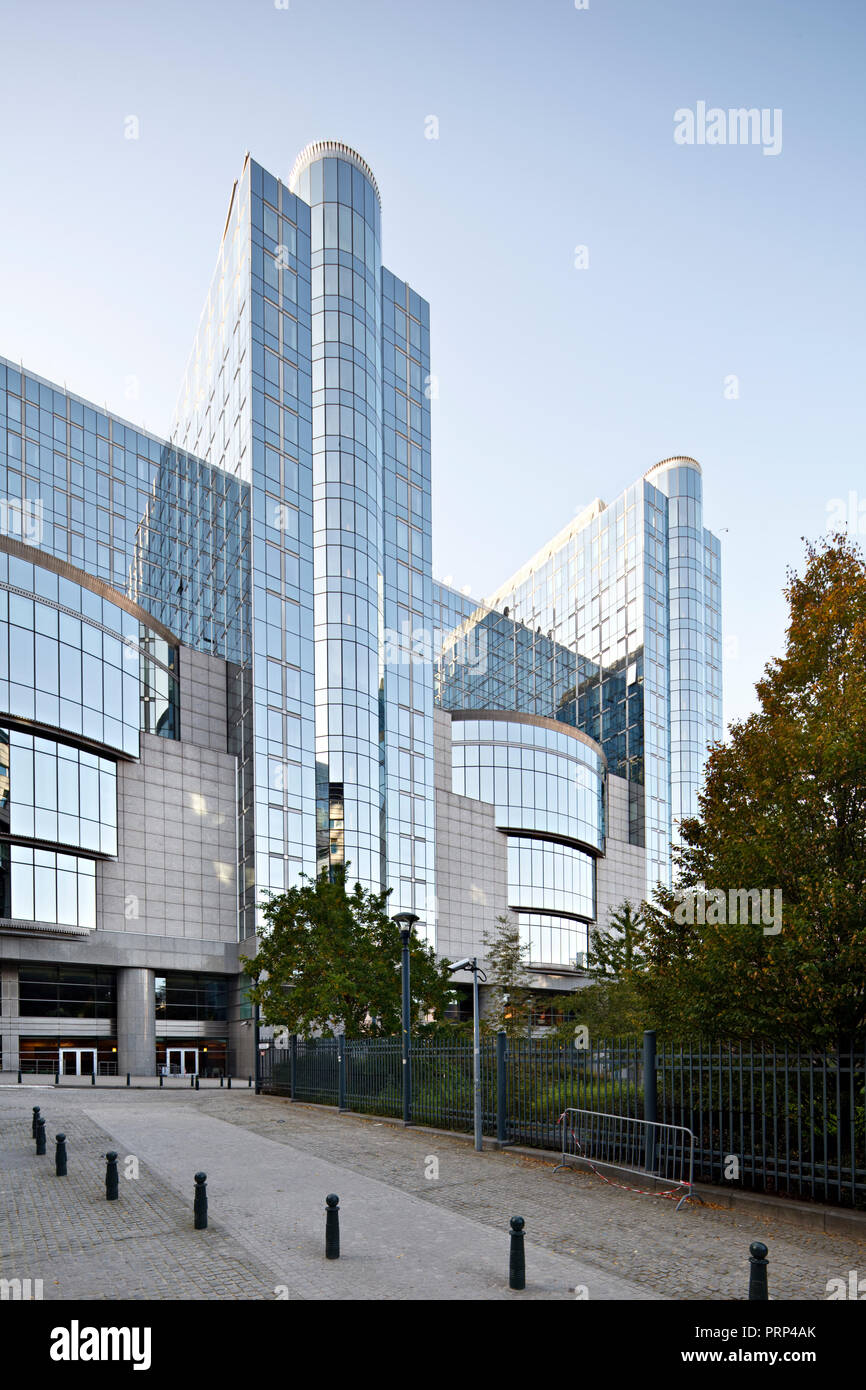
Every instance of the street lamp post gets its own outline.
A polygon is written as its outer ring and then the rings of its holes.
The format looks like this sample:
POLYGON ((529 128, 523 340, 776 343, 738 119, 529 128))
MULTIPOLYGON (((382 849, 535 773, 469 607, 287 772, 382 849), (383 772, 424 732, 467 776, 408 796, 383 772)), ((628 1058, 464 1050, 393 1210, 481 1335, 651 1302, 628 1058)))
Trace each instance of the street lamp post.
POLYGON ((463 968, 471 971, 473 976, 473 1101, 474 1145, 475 1151, 482 1152, 482 1141, 481 1068, 480 1041, 479 978, 486 983, 487 976, 479 966, 477 958, 466 958, 451 965, 450 970, 452 974, 463 968))
POLYGON ((413 926, 419 920, 418 915, 405 911, 395 915, 393 920, 400 930, 402 946, 401 971, 402 975, 402 1062, 403 1084, 402 1088, 403 1102, 403 1123, 408 1126, 411 1122, 411 1063, 410 1040, 411 1014, 410 963, 409 946, 413 926))
POLYGON ((255 1081, 255 1093, 257 1096, 261 1094, 261 1065, 260 1042, 260 1007, 257 1002, 254 1006, 254 1059, 255 1081))

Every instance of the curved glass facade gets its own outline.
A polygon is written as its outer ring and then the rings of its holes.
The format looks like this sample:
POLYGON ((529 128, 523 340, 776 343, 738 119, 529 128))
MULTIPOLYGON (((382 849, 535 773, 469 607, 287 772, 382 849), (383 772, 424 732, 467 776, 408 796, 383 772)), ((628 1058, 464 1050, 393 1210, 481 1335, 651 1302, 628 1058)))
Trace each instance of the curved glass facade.
POLYGON ((708 742, 721 736, 721 674, 720 545, 718 539, 704 528, 702 514, 702 477, 700 467, 690 459, 672 459, 650 471, 649 478, 655 488, 667 496, 670 627, 670 787, 673 840, 677 838, 677 825, 682 818, 696 816, 708 742))
POLYGON ((313 505, 315 560, 316 757, 317 763, 317 860, 319 869, 351 861, 352 875, 369 885, 381 884, 384 855, 381 820, 383 810, 380 739, 380 579, 383 572, 383 488, 380 206, 373 179, 350 151, 325 143, 302 154, 293 172, 292 187, 310 207, 313 440, 313 505))
POLYGON ((94 860, 24 845, 4 843, 0 847, 0 910, 4 919, 86 930, 94 930, 96 926, 96 866, 94 860))
POLYGON ((535 966, 546 965, 554 967, 568 966, 572 969, 581 969, 585 967, 588 949, 588 923, 548 914, 517 911, 522 940, 528 945, 528 958, 535 966))
POLYGON ((452 717, 452 790, 495 805, 497 827, 510 830, 520 829, 579 842, 602 852, 604 848, 604 757, 598 749, 571 734, 547 726, 503 718, 480 719, 452 717))
POLYGON ((0 726, 0 831, 13 837, 67 845, 99 854, 117 855, 116 763, 94 753, 49 739, 0 726))
POLYGON ((451 713, 452 792, 494 805, 495 824, 507 839, 507 904, 516 916, 532 967, 580 968, 587 948, 587 924, 596 918, 596 858, 605 851, 605 794, 606 764, 603 752, 584 735, 546 719, 500 715, 492 711, 464 711, 451 713))
POLYGON ((570 915, 592 920, 595 914, 594 862, 591 856, 573 846, 525 837, 508 836, 508 884, 509 906, 570 915))
POLYGON ((68 575, 4 549, 0 551, 0 719, 8 718, 10 724, 0 723, 0 913, 11 921, 83 931, 95 929, 95 857, 117 855, 117 757, 138 758, 141 731, 174 739, 179 737, 178 647, 140 617, 68 575))
POLYGON ((16 556, 0 553, 0 713, 61 730, 137 758, 140 730, 178 738, 177 650, 133 615, 87 587, 16 556))

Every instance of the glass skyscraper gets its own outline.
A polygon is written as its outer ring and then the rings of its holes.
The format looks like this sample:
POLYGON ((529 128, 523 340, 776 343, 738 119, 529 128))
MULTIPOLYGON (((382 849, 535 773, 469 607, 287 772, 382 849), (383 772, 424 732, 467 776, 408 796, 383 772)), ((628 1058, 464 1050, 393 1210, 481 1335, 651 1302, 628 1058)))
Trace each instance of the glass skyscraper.
POLYGON ((406 649, 385 663, 386 636, 432 627, 428 305, 381 264, 381 200, 374 176, 361 156, 339 142, 319 142, 301 152, 286 186, 248 158, 233 194, 216 269, 179 401, 173 436, 183 447, 249 484, 251 497, 251 641, 240 665, 234 748, 242 764, 242 924, 245 935, 254 930, 260 893, 290 886, 299 875, 344 863, 367 888, 392 888, 391 908, 415 910, 432 931, 433 879, 432 656, 406 649))
POLYGON ((671 878, 671 849, 680 819, 695 814, 707 746, 722 734, 720 551, 718 539, 703 525, 701 468, 694 460, 678 456, 657 464, 610 505, 595 500, 480 606, 438 585, 437 608, 457 620, 453 631, 444 637, 437 660, 436 699, 447 710, 473 705, 538 714, 575 725, 603 748, 611 773, 629 781, 629 841, 646 849, 647 891, 671 878))
POLYGON ((249 948, 264 897, 341 864, 369 890, 390 889, 388 912, 415 911, 429 942, 454 956, 481 954, 480 937, 501 910, 517 916, 538 970, 578 974, 589 925, 624 898, 669 878, 669 845, 680 817, 693 813, 707 743, 721 734, 719 545, 703 525, 700 466, 685 457, 665 460, 608 507, 596 501, 482 604, 431 580, 430 323, 427 302, 382 264, 382 206, 374 174, 357 152, 330 140, 305 148, 285 184, 247 157, 231 194, 216 263, 167 439, 155 436, 0 358, 0 969, 3 1066, 19 1055, 46 1066, 192 1069, 251 1056, 239 952, 249 948))

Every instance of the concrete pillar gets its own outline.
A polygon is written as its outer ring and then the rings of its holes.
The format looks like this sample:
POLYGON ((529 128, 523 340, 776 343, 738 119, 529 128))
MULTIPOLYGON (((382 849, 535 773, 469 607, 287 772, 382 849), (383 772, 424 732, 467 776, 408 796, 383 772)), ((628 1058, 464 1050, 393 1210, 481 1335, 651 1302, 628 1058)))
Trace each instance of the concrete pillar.
POLYGON ((19 1007, 19 989, 18 966, 5 964, 0 967, 0 1037, 2 1037, 2 1070, 8 1072, 17 1072, 19 1065, 19 1036, 20 1030, 19 1007))
POLYGON ((117 1023, 118 1073, 122 1075, 128 1072, 134 1075, 151 1076, 155 1075, 155 973, 153 969, 126 967, 117 970, 117 1023))

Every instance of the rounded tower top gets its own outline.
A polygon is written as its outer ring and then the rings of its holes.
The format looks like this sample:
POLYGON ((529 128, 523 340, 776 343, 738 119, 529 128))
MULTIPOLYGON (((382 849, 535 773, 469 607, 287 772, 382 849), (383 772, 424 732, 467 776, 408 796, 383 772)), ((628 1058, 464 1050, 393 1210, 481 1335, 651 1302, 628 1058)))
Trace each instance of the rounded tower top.
POLYGON ((301 174, 314 163, 324 158, 334 158, 343 160, 358 168, 373 188, 381 211, 381 197, 376 179, 370 167, 360 154, 341 141, 325 140, 309 143, 298 155, 290 173, 288 183, 290 191, 295 192, 298 180, 301 174))
POLYGON ((698 461, 688 456, 672 456, 657 463, 644 473, 644 478, 650 478, 652 474, 659 470, 683 466, 692 468, 702 475, 702 468, 698 461))

